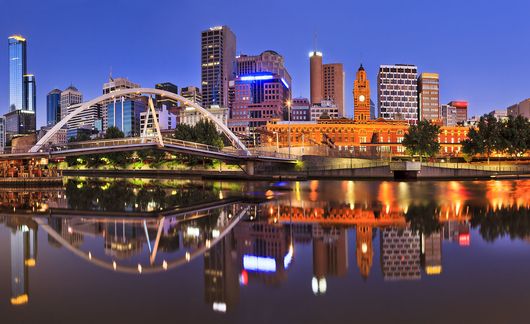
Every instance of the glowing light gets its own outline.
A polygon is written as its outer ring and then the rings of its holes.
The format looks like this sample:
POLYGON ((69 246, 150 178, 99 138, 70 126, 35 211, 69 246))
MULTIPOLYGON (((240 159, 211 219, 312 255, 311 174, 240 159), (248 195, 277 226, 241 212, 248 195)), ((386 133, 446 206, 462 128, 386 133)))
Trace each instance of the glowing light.
POLYGON ((437 275, 441 273, 442 271, 442 267, 440 266, 428 266, 427 265, 426 270, 427 275, 437 275))
POLYGON ((162 264, 162 268, 165 270, 167 270, 168 266, 167 262, 165 259, 162 264))
POLYGON ((322 56, 322 52, 316 51, 312 51, 310 52, 309 53, 309 57, 312 57, 316 55, 316 56, 320 56, 320 57, 322 56))
POLYGON ((289 89, 289 85, 287 83, 284 78, 281 78, 281 80, 284 85, 287 89, 289 89))
POLYGON ((284 269, 287 269, 291 262, 293 257, 294 251, 293 245, 290 245, 288 253, 285 255, 284 260, 284 269))
POLYGON ((322 278, 318 279, 315 277, 313 277, 312 280, 312 290, 315 295, 321 294, 325 294, 327 290, 327 283, 326 278, 322 278))
POLYGON ((263 257, 251 255, 243 255, 243 265, 244 269, 248 271, 267 272, 276 272, 276 263, 275 259, 267 257, 263 257))
POLYGON ((142 271, 142 267, 141 264, 138 264, 138 271, 141 275, 142 271))
POLYGON ((242 270, 242 271, 240 275, 239 281, 241 285, 247 286, 248 284, 248 272, 246 270, 242 270))
POLYGON ((244 76, 240 77, 240 80, 243 81, 255 81, 266 80, 270 80, 274 78, 274 76, 272 75, 247 75, 249 76, 244 76))
POLYGON ((191 227, 191 226, 187 228, 187 235, 195 237, 198 237, 200 235, 200 231, 199 228, 195 227, 191 227))
POLYGON ((22 305, 28 303, 29 298, 27 294, 23 294, 23 295, 18 296, 14 298, 11 298, 10 301, 12 305, 22 305))
POLYGON ((219 312, 225 313, 227 310, 227 308, 226 303, 224 303, 214 302, 212 307, 214 311, 219 312))
POLYGON ((361 248, 361 250, 363 254, 367 253, 368 249, 368 247, 366 243, 362 243, 361 248))
POLYGON ((219 237, 220 233, 219 230, 215 229, 213 230, 212 231, 212 237, 215 238, 219 237))
POLYGON ((92 255, 90 251, 88 254, 89 261, 90 260, 92 259, 92 255))
POLYGON ((460 233, 458 237, 458 241, 460 246, 469 246, 470 244, 470 234, 468 233, 460 233))
POLYGON ((186 262, 187 260, 189 262, 191 258, 191 256, 189 252, 186 252, 185 255, 186 262))

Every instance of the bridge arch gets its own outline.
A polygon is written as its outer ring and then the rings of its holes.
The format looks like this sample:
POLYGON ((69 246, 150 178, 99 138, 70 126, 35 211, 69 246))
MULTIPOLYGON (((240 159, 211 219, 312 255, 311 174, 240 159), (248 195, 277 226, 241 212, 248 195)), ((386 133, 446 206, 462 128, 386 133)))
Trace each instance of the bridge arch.
POLYGON ((45 134, 29 151, 31 153, 37 153, 62 127, 66 125, 68 121, 90 107, 106 100, 118 98, 128 95, 134 94, 138 95, 142 94, 159 95, 162 97, 175 100, 187 106, 195 108, 202 116, 215 123, 222 132, 231 142, 234 147, 241 150, 247 155, 252 155, 248 149, 234 133, 228 129, 228 127, 215 117, 206 109, 199 105, 177 94, 163 90, 150 88, 132 88, 130 89, 123 89, 100 96, 84 103, 79 107, 60 121, 45 134))

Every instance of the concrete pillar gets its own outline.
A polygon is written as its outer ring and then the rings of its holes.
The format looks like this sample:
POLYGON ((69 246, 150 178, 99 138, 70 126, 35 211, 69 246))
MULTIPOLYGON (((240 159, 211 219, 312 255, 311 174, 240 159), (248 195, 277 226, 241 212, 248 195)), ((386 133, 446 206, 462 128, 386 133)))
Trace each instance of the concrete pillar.
POLYGON ((254 163, 256 162, 252 161, 247 161, 246 164, 246 173, 249 175, 254 175, 254 163))

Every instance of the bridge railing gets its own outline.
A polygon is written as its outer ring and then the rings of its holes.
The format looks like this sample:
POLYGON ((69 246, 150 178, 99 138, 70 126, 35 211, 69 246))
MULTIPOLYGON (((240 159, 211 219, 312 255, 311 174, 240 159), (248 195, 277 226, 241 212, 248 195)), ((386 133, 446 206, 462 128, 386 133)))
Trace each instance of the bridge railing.
POLYGON ((484 164, 462 163, 436 162, 423 162, 422 165, 424 166, 442 168, 469 170, 491 172, 516 173, 530 173, 530 165, 526 164, 506 164, 498 163, 484 164))
POLYGON ((78 142, 73 142, 62 145, 53 145, 50 147, 51 151, 58 151, 80 149, 85 149, 103 147, 107 147, 129 145, 145 144, 152 143, 157 143, 156 139, 147 137, 143 138, 139 138, 129 137, 131 138, 109 139, 103 139, 90 141, 78 142))

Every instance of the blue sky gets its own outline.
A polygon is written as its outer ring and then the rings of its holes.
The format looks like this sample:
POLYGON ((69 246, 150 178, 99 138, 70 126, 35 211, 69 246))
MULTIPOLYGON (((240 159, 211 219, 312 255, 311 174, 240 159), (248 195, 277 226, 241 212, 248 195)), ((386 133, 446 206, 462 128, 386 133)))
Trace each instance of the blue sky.
POLYGON ((28 38, 28 72, 36 74, 38 97, 38 126, 45 123, 45 95, 55 87, 63 89, 72 83, 84 93, 86 100, 98 96, 111 68, 115 77, 123 76, 146 87, 169 80, 179 86, 200 85, 200 31, 215 25, 228 25, 236 33, 238 53, 256 54, 268 49, 276 50, 285 57, 287 67, 293 77, 293 96, 309 96, 309 70, 308 53, 313 47, 313 35, 317 33, 317 48, 324 53, 324 63, 343 62, 346 70, 347 111, 350 115, 353 107, 351 92, 355 72, 362 61, 372 84, 372 100, 376 100, 376 75, 379 64, 405 63, 418 65, 420 72, 440 72, 442 104, 457 98, 470 101, 470 114, 482 114, 497 108, 502 108, 529 97, 530 51, 528 15, 530 4, 524 1, 478 1, 474 0, 424 1, 409 0, 385 1, 329 0, 325 1, 275 0, 260 1, 220 0, 215 1, 141 0, 0 0, 0 43, 0 114, 8 111, 8 78, 7 37, 17 32, 28 38))

